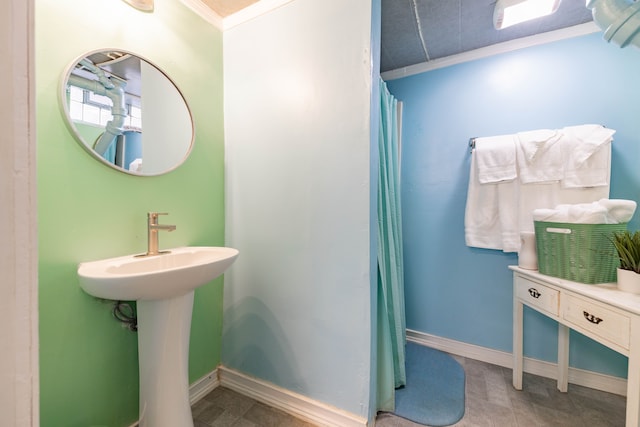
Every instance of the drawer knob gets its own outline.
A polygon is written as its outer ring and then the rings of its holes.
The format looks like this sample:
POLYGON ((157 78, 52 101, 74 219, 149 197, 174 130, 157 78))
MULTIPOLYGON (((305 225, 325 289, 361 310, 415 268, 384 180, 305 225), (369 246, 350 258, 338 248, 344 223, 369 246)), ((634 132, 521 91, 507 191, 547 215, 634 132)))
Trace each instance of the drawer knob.
POLYGON ((603 321, 603 319, 595 316, 594 315, 587 312, 588 311, 583 311, 583 314, 585 318, 586 319, 590 322, 596 324, 598 324, 603 321))
POLYGON ((529 288, 528 291, 529 293, 532 297, 537 299, 538 298, 542 295, 541 294, 537 289, 533 288, 529 288))

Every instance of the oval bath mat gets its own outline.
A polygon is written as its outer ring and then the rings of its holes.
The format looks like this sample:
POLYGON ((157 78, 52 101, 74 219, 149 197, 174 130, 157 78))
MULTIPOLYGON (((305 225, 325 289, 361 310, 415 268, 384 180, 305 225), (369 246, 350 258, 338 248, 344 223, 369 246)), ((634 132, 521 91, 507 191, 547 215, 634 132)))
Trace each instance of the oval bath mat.
POLYGON ((465 404, 465 374, 461 365, 449 355, 437 350, 408 341, 406 345, 405 362, 407 384, 402 388, 397 389, 395 393, 395 407, 394 414, 420 424, 436 427, 452 425, 461 419, 464 414, 465 404))

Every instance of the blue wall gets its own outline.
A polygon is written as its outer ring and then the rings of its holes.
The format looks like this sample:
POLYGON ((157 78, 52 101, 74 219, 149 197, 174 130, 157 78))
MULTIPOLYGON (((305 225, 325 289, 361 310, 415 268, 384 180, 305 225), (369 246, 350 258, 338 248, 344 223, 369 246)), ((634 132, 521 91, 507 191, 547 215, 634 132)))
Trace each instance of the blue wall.
MULTIPOLYGON (((512 348, 512 276, 507 266, 517 263, 517 255, 466 247, 464 239, 464 217, 470 158, 468 143, 470 137, 495 135, 542 128, 557 128, 588 123, 599 123, 616 130, 613 147, 611 197, 640 201, 640 124, 637 103, 640 98, 640 51, 634 48, 620 49, 603 41, 598 33, 516 51, 395 80, 389 82, 390 91, 404 103, 402 164, 407 328, 422 332, 494 349, 510 352, 512 348)), ((570 360, 571 366, 624 377, 626 372, 626 358, 572 331, 570 360)), ((557 323, 528 309, 525 313, 525 354, 536 359, 557 361, 557 323)), ((640 217, 637 213, 628 228, 637 230, 640 217)))

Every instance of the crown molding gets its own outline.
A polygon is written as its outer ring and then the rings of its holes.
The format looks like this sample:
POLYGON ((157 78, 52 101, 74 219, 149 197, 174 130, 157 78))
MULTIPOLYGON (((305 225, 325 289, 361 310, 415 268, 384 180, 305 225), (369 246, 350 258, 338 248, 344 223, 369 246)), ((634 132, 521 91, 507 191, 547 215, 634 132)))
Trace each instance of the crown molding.
POLYGON ((261 0, 243 9, 224 18, 223 30, 227 30, 274 10, 295 0, 261 0))
POLYGON ((218 29, 222 31, 224 30, 224 19, 205 4, 199 0, 180 0, 181 2, 198 15, 214 26, 218 29))
POLYGON ((276 9, 295 0, 261 0, 241 10, 223 18, 200 0, 180 0, 183 4, 221 31, 225 31, 276 9))
POLYGON ((440 58, 425 62, 381 73, 381 77, 386 81, 402 78, 458 64, 488 57, 521 49, 594 33, 602 30, 593 22, 588 22, 583 24, 512 40, 505 42, 446 57, 440 58))

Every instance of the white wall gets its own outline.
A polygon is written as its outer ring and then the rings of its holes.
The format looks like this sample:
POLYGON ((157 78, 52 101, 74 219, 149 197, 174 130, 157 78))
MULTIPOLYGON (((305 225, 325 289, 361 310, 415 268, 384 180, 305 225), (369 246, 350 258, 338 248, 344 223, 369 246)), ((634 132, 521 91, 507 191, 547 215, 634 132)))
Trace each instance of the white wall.
POLYGON ((371 0, 296 0, 224 32, 227 244, 241 250, 239 259, 226 275, 222 359, 224 365, 366 418, 369 414, 371 355, 371 293, 370 244, 370 181, 371 0))
POLYGON ((33 1, 11 0, 0 4, 0 56, 5 59, 0 64, 0 79, 5 83, 3 89, 5 100, 0 106, 0 125, 4 131, 0 142, 3 154, 0 158, 0 231, 3 243, 0 247, 0 310, 3 314, 3 320, 0 324, 0 342, 2 346, 0 353, 0 426, 26 427, 39 425, 38 388, 37 279, 36 196, 35 187, 35 148, 33 80, 33 1))

